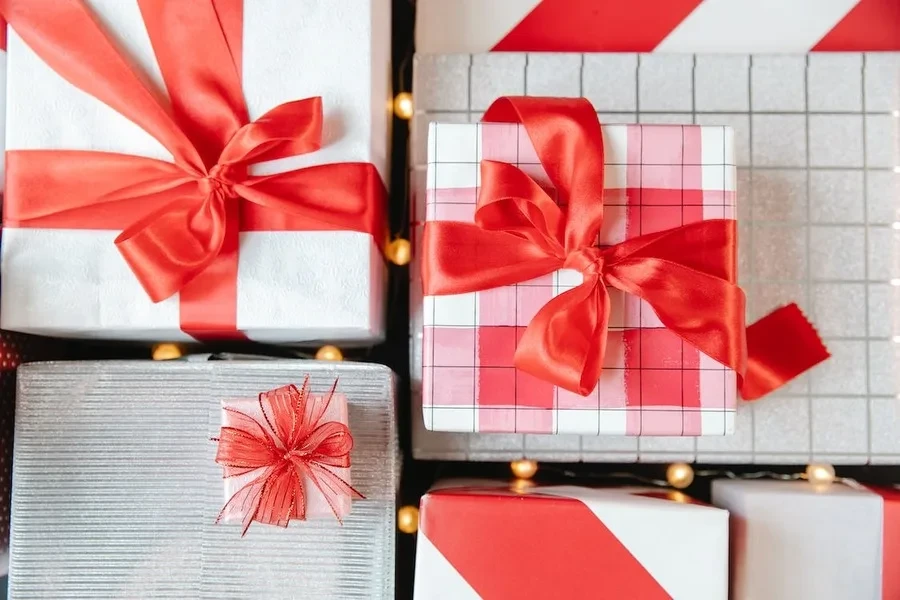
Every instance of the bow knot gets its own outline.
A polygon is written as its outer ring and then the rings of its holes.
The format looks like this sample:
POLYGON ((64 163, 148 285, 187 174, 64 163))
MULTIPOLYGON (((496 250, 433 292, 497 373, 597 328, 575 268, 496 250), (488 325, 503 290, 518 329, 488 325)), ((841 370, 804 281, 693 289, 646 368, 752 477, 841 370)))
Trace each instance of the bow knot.
POLYGON ((308 376, 300 390, 291 385, 259 394, 258 418, 232 408, 226 408, 227 421, 220 431, 216 462, 223 466, 225 478, 246 476, 250 479, 227 501, 216 522, 233 515, 241 516, 245 533, 253 521, 286 527, 291 519, 306 520, 307 482, 315 486, 324 497, 336 518, 340 521, 336 502, 339 496, 364 497, 331 468, 349 468, 353 438, 346 423, 324 420, 338 383, 323 397, 310 397, 308 376))
POLYGON ((206 196, 215 195, 230 199, 237 199, 239 196, 234 188, 235 184, 245 179, 247 174, 246 168, 240 169, 234 165, 222 164, 216 164, 209 171, 207 175, 199 180, 201 193, 206 196))
POLYGON ((587 247, 572 251, 566 258, 562 268, 577 270, 582 273, 587 280, 590 277, 602 277, 605 264, 605 255, 602 249, 597 247, 587 247))

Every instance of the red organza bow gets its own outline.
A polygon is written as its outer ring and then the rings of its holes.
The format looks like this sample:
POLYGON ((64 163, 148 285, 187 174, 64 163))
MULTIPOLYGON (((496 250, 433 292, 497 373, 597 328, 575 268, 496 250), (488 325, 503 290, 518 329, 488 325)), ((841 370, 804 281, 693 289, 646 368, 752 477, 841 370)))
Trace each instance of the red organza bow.
POLYGON ((244 535, 253 521, 286 527, 291 519, 306 520, 307 493, 303 482, 308 479, 325 498, 336 518, 341 521, 336 505, 336 499, 342 495, 360 498, 364 497, 328 467, 349 468, 353 440, 347 424, 333 421, 322 422, 337 385, 337 381, 325 397, 310 397, 308 376, 300 390, 292 385, 261 393, 258 400, 262 421, 227 406, 229 425, 220 429, 216 462, 223 466, 224 477, 237 477, 258 471, 257 475, 230 498, 221 511, 216 522, 235 516, 241 517, 244 535))
POLYGON ((170 100, 166 101, 120 51, 82 0, 0 0, 0 11, 22 39, 60 76, 124 116, 158 140, 174 157, 171 163, 145 157, 99 151, 33 150, 8 152, 4 224, 22 227, 123 230, 114 243, 154 303, 180 293, 182 329, 198 337, 232 337, 236 329, 236 287, 240 231, 344 230, 371 233, 380 244, 384 230, 383 207, 386 193, 374 165, 366 163, 329 164, 264 176, 249 176, 250 165, 318 151, 322 142, 322 105, 319 97, 282 103, 250 123, 241 81, 243 0, 137 0, 170 100))
POLYGON ((604 159, 602 132, 593 107, 584 99, 531 98, 499 98, 485 114, 485 121, 523 123, 542 164, 560 197, 559 206, 534 180, 513 165, 486 160, 481 163, 481 184, 474 224, 448 221, 429 221, 424 228, 423 277, 426 295, 460 294, 520 283, 563 268, 581 271, 584 283, 550 300, 530 322, 515 352, 515 367, 580 395, 588 395, 598 383, 605 353, 610 305, 608 286, 640 297, 651 305, 662 323, 686 342, 738 373, 743 398, 757 399, 829 356, 814 330, 795 304, 783 307, 745 330, 745 297, 736 283, 736 230, 734 220, 708 220, 642 236, 606 248, 595 245, 603 220, 604 159))

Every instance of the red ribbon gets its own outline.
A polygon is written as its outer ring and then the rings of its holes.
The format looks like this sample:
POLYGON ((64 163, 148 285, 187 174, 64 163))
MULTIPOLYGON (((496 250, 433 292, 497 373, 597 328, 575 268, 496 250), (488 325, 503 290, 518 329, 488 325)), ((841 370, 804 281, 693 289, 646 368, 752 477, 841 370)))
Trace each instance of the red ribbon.
POLYGON ((328 503, 336 518, 341 521, 336 505, 337 498, 342 494, 359 498, 365 498, 328 467, 348 468, 351 464, 350 453, 353 446, 353 438, 346 424, 333 421, 321 422, 334 394, 337 381, 325 397, 310 398, 308 375, 301 389, 290 385, 259 394, 259 404, 263 417, 263 422, 227 406, 229 425, 220 429, 216 462, 222 466, 226 478, 260 471, 259 475, 236 492, 223 507, 216 522, 232 516, 241 516, 244 535, 253 521, 286 527, 291 519, 306 520, 306 494, 303 484, 304 477, 310 479, 328 503))
POLYGON ((550 300, 533 318, 516 348, 514 366, 562 388, 587 396, 595 388, 603 366, 610 306, 608 286, 640 297, 651 305, 663 324, 686 342, 738 373, 742 397, 755 400, 830 356, 815 331, 796 305, 782 307, 745 330, 745 297, 736 283, 736 229, 734 220, 710 220, 637 237, 607 248, 595 246, 603 220, 604 162, 602 132, 593 107, 584 99, 527 98, 500 98, 486 112, 484 121, 523 123, 547 175, 560 195, 560 206, 531 178, 513 165, 486 160, 481 163, 481 184, 474 224, 448 221, 426 222, 423 245, 423 281, 426 295, 460 294, 519 283, 565 268, 582 272, 583 284, 550 300))
POLYGON ((174 163, 123 154, 87 151, 37 150, 7 152, 8 181, 4 216, 7 226, 79 229, 122 229, 115 244, 152 300, 158 302, 180 292, 182 330, 199 337, 236 337, 238 243, 240 231, 348 230, 369 233, 380 241, 384 230, 383 207, 386 193, 376 169, 369 163, 328 164, 261 177, 248 176, 249 165, 316 151, 322 143, 322 106, 319 98, 286 102, 250 123, 241 85, 243 0, 137 0, 171 100, 167 104, 122 55, 82 0, 0 0, 0 11, 26 43, 59 75, 140 126, 172 153, 174 163))

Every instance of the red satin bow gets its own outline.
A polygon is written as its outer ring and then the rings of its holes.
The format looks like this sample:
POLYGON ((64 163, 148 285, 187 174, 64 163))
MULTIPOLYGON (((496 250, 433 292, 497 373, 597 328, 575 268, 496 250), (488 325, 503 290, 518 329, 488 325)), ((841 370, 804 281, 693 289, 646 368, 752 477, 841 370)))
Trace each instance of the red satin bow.
POLYGON ((319 98, 286 102, 250 123, 242 91, 240 68, 243 0, 137 0, 171 100, 166 104, 121 54, 82 0, 0 0, 0 10, 19 35, 51 68, 75 86, 103 102, 155 137, 173 155, 174 163, 136 156, 104 152, 52 150, 11 151, 7 153, 8 184, 4 216, 7 226, 123 229, 115 244, 154 303, 181 292, 182 328, 196 335, 228 334, 236 330, 236 285, 239 232, 257 230, 348 230, 369 233, 382 240, 385 188, 371 163, 330 164, 257 177, 247 175, 250 165, 316 151, 322 143, 322 106, 319 98))
POLYGON ((359 498, 365 498, 328 467, 349 468, 353 439, 346 424, 332 421, 321 422, 337 386, 337 381, 325 397, 310 398, 307 376, 301 389, 290 385, 259 394, 259 405, 264 422, 232 408, 226 407, 230 424, 221 428, 215 462, 223 466, 225 478, 244 475, 258 470, 260 474, 236 492, 224 506, 216 522, 238 514, 242 519, 244 535, 253 521, 286 527, 291 519, 306 520, 306 493, 303 483, 304 478, 311 480, 328 503, 337 519, 341 521, 335 502, 340 493, 359 498))
POLYGON ((607 248, 595 246, 603 220, 603 188, 604 164, 602 132, 593 107, 585 99, 501 98, 486 112, 484 121, 523 123, 561 202, 560 206, 531 178, 513 165, 483 160, 475 224, 441 221, 426 222, 423 246, 423 281, 427 295, 459 294, 523 282, 565 268, 582 272, 583 284, 550 300, 531 321, 517 347, 514 366, 568 390, 587 396, 595 388, 603 366, 610 306, 608 286, 641 297, 652 306, 662 323, 685 341, 739 374, 742 397, 756 399, 829 356, 814 330, 795 305, 786 306, 744 330, 745 297, 736 283, 735 263, 736 233, 734 220, 710 220, 637 237, 607 248))

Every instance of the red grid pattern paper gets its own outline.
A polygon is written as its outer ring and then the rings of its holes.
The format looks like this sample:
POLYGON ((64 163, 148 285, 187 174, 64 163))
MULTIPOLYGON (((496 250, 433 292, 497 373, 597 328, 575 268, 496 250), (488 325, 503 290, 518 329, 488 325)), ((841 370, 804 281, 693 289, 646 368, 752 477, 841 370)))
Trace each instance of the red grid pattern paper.
MULTIPOLYGON (((582 283, 578 271, 562 270, 529 282, 469 294, 424 297, 423 402, 426 427, 441 431, 649 435, 720 435, 732 432, 737 389, 735 373, 682 341, 662 326, 652 309, 640 299, 612 289, 609 342, 602 377, 593 393, 585 398, 535 378, 512 367, 515 348, 531 318, 551 298, 582 283)), ((598 240, 603 245, 706 219, 735 217, 735 173, 732 130, 720 127, 641 125, 604 126, 605 163, 605 221, 598 240)), ((430 125, 425 220, 473 221, 482 158, 516 164, 555 197, 554 191, 523 127, 509 124, 434 124, 430 125)))

